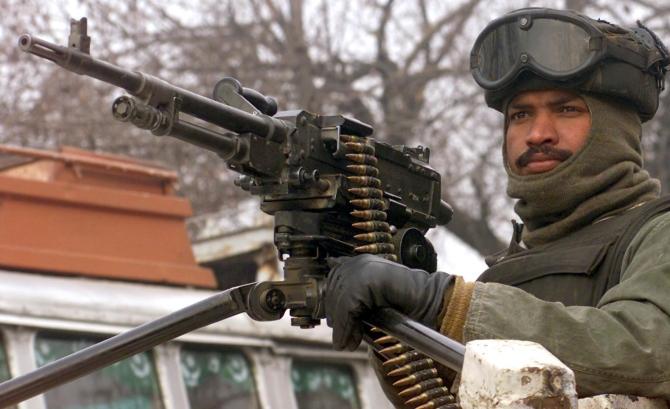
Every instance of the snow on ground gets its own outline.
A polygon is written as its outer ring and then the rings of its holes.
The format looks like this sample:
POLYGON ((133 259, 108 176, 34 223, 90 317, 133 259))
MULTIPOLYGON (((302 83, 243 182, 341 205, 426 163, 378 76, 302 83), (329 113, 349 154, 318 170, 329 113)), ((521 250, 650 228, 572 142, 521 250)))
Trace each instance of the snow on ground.
POLYGON ((482 256, 475 250, 464 242, 451 232, 444 228, 436 228, 428 232, 427 237, 433 245, 438 255, 438 270, 444 272, 463 276, 466 281, 474 281, 487 267, 482 256))

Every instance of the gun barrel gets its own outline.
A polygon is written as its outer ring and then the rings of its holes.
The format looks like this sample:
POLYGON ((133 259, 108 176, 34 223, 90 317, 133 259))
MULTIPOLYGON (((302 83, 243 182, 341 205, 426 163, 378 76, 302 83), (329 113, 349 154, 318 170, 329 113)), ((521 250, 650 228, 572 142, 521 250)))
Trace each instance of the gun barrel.
POLYGON ((147 104, 156 108, 168 105, 174 97, 180 98, 180 111, 237 133, 251 133, 278 142, 283 142, 290 130, 284 121, 265 115, 254 115, 176 86, 156 77, 136 71, 130 71, 102 60, 97 59, 74 48, 60 46, 27 34, 19 37, 18 43, 21 50, 49 60, 72 72, 92 77, 124 89, 147 104))
POLYGON ((49 60, 68 70, 82 75, 86 75, 125 89, 131 92, 141 87, 143 82, 141 73, 129 71, 110 63, 100 60, 95 59, 88 54, 80 52, 73 48, 63 47, 32 36, 28 34, 20 35, 18 42, 21 50, 49 60))

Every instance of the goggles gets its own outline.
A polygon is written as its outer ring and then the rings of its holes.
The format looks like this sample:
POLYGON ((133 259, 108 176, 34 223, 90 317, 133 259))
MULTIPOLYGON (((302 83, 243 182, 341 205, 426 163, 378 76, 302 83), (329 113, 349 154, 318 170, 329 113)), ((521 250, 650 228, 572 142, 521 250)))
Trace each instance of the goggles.
POLYGON ((552 81, 568 81, 581 77, 604 60, 617 60, 631 65, 656 77, 658 89, 662 89, 662 81, 668 59, 667 51, 653 33, 641 25, 633 30, 626 30, 602 21, 597 21, 570 11, 563 11, 540 8, 527 8, 511 13, 491 22, 478 37, 472 49, 470 66, 474 79, 484 90, 499 90, 511 84, 523 71, 530 71, 545 79, 552 81), (636 43, 636 47, 629 47, 630 41, 636 43), (628 37, 624 43, 620 37, 628 37))

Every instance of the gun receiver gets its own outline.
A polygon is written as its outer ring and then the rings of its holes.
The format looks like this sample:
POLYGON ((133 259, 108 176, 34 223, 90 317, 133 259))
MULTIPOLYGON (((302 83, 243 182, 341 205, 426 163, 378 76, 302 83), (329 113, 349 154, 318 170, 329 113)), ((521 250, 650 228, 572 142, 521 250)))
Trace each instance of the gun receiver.
MULTIPOLYGON (((244 311, 256 320, 277 320, 289 309, 293 325, 308 328, 317 325, 324 316, 323 303, 325 280, 329 270, 326 258, 371 253, 431 272, 436 270, 436 254, 431 244, 424 236, 428 229, 449 222, 453 211, 441 198, 440 175, 428 165, 430 150, 423 147, 392 146, 371 138, 373 127, 342 115, 319 115, 304 111, 277 112, 277 101, 256 91, 245 88, 235 79, 225 77, 215 85, 212 99, 202 96, 141 72, 128 70, 90 56, 85 19, 72 22, 68 48, 59 46, 26 34, 19 37, 19 46, 24 51, 49 60, 72 72, 92 77, 124 89, 130 94, 117 98, 112 105, 113 117, 159 136, 171 136, 217 153, 231 169, 240 174, 235 184, 261 199, 261 209, 275 218, 274 240, 280 257, 284 262, 284 281, 258 283, 244 287, 244 311), (206 121, 207 127, 182 118, 182 114, 206 121)), ((463 346, 392 311, 378 314, 367 321, 458 371, 462 362, 463 346)), ((88 364, 76 367, 79 358, 73 358, 52 374, 46 366, 37 371, 40 384, 47 385, 46 380, 84 375, 77 368, 95 369, 94 352, 88 351, 88 364)), ((10 390, 18 395, 26 388, 15 382, 12 387, 0 387, 0 398, 6 398, 10 390)), ((141 344, 147 349, 167 338, 152 332, 149 336, 157 342, 141 344)), ((108 350, 98 349, 111 364, 108 350)), ((170 325, 163 325, 158 333, 169 331, 170 325)), ((139 350, 124 347, 125 354, 139 350)), ((113 338, 122 341, 125 333, 113 338)), ((30 393, 44 391, 33 388, 30 393)), ((241 312, 238 301, 235 311, 241 312)))

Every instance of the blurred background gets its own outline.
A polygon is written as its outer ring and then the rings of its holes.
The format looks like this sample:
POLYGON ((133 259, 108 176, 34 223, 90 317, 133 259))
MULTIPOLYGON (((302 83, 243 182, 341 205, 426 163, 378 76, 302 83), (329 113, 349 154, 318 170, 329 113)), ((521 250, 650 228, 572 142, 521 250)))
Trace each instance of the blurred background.
MULTIPOLYGON (((457 212, 448 229, 483 255, 503 247, 508 240, 513 203, 505 195, 506 178, 501 164, 502 116, 484 105, 483 95, 469 75, 469 50, 476 36, 490 20, 516 8, 531 6, 569 8, 628 27, 639 19, 670 45, 670 0, 561 0, 557 1, 411 0, 236 0, 52 1, 0 0, 0 90, 0 143, 48 149, 66 145, 103 152, 123 154, 162 164, 179 172, 181 194, 191 199, 196 215, 234 208, 249 196, 231 183, 235 176, 216 155, 178 141, 159 139, 113 120, 109 106, 120 90, 91 79, 80 77, 20 51, 16 45, 19 34, 29 33, 59 44, 66 44, 70 18, 87 17, 92 56, 129 68, 157 75, 179 86, 210 96, 213 85, 224 76, 238 77, 242 84, 278 98, 281 110, 299 108, 321 113, 345 113, 375 126, 375 138, 394 144, 421 145, 431 147, 431 163, 443 176, 443 196, 457 212)), ((670 186, 670 93, 665 92, 656 118, 644 126, 645 163, 650 172, 662 181, 665 192, 670 186)))

